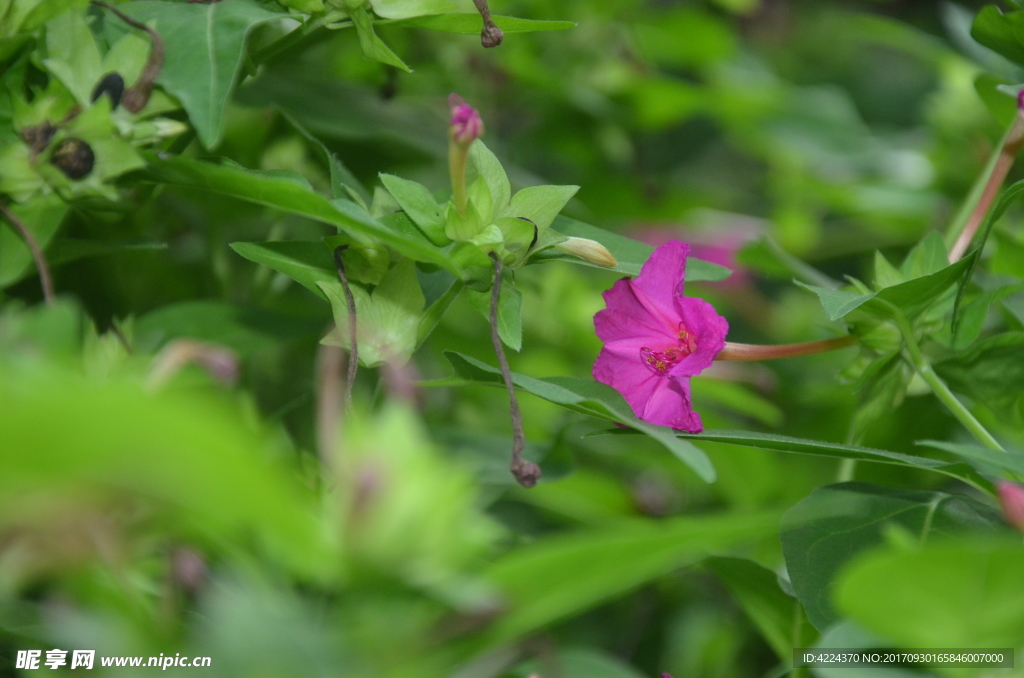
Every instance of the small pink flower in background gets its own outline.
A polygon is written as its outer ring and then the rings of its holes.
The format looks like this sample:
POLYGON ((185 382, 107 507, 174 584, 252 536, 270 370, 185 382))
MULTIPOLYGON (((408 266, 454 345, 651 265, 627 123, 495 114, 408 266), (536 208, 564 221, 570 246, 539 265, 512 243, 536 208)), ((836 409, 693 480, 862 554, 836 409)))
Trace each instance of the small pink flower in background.
MULTIPOLYGON (((747 287, 751 277, 737 261, 737 254, 748 244, 759 237, 764 230, 760 221, 743 215, 729 215, 729 222, 708 229, 700 228, 692 228, 678 224, 644 224, 637 227, 631 235, 636 239, 654 247, 658 247, 675 239, 684 238, 691 248, 690 254, 694 257, 724 266, 732 270, 733 274, 726 280, 706 283, 725 290, 739 290, 747 287)), ((724 217, 718 216, 716 221, 724 217)))
POLYGON ((1024 487, 1011 482, 1001 481, 997 486, 1001 504, 1003 509, 1005 519, 1018 530, 1024 531, 1024 487))
POLYGON ((700 416, 692 408, 689 379, 711 365, 716 355, 724 348, 728 324, 707 301, 683 295, 685 267, 689 246, 679 241, 670 241, 657 249, 645 264, 637 278, 620 280, 603 295, 607 308, 595 314, 596 334, 605 343, 593 368, 594 379, 613 387, 623 395, 638 418, 651 423, 696 433, 703 429, 700 416))
POLYGON ((451 135, 453 140, 458 143, 467 145, 484 134, 484 124, 477 110, 465 103, 463 99, 457 94, 451 94, 449 98, 449 105, 451 109, 451 135))

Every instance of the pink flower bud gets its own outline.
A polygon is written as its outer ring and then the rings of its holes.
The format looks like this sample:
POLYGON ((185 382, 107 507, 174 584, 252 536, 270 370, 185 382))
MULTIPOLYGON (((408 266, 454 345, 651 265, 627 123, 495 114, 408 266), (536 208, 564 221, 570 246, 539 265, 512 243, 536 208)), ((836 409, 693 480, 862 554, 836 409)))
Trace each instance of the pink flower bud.
POLYGON ((451 124, 450 131, 452 139, 457 143, 467 145, 484 134, 484 124, 477 110, 465 103, 463 99, 455 93, 449 96, 449 104, 451 108, 451 124))
POLYGON ((1024 110, 1024 88, 1018 94, 1017 98, 1018 110, 1024 110))
POLYGON ((1000 500, 1004 514, 1005 519, 1013 526, 1024 533, 1024 486, 1009 482, 1002 481, 997 484, 1000 500))

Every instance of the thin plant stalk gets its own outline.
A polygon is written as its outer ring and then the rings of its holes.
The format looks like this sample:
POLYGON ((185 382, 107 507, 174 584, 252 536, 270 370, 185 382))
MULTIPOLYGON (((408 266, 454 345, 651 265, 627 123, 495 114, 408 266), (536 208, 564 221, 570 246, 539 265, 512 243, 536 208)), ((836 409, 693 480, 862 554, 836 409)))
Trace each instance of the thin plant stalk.
POLYGON ((25 242, 31 254, 39 276, 44 299, 47 304, 52 306, 55 302, 55 297, 52 277, 48 263, 39 244, 31 230, 4 205, 0 203, 0 213, 9 221, 25 242))
POLYGON ((994 162, 987 167, 988 175, 980 195, 949 253, 948 262, 955 263, 963 257, 1001 188, 1018 155, 1024 146, 1024 113, 1021 109, 1019 99, 1018 110, 1010 128, 1002 140, 1002 144, 994 162))
POLYGON ((346 412, 350 407, 352 400, 352 393, 358 369, 358 349, 356 304, 349 283, 341 255, 348 246, 340 246, 334 249, 334 257, 338 274, 346 296, 349 318, 350 346, 347 373, 347 380, 343 400, 346 412))
POLYGON ((513 445, 510 469, 517 481, 524 487, 533 487, 541 476, 541 470, 536 464, 521 457, 525 444, 525 435, 523 431, 522 418, 511 373, 498 330, 498 313, 503 265, 499 257, 493 251, 490 256, 494 262, 495 273, 490 306, 490 315, 491 337, 501 373, 509 396, 510 414, 513 432, 513 445))
POLYGON ((947 408, 984 446, 997 451, 1005 451, 1001 445, 959 400, 955 396, 934 370, 923 354, 917 342, 910 324, 900 311, 892 306, 894 320, 903 336, 912 365, 936 396, 947 408))
POLYGON ((778 345, 757 345, 726 342, 725 347, 716 357, 715 361, 757 361, 804 356, 845 348, 857 344, 857 338, 852 335, 819 341, 778 345))

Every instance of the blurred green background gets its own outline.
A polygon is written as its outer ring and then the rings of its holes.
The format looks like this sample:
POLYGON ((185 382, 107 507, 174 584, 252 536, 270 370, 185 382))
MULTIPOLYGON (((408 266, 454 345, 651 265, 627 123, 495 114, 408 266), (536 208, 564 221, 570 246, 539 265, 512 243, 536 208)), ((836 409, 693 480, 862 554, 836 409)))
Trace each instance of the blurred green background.
MULTIPOLYGON (((505 391, 481 386, 422 389, 409 405, 372 370, 361 370, 333 478, 322 477, 317 429, 318 342, 332 322, 331 307, 289 278, 240 258, 227 245, 239 241, 318 239, 335 231, 310 220, 189 188, 125 182, 119 201, 78 203, 59 226, 66 243, 92 243, 90 254, 50 252, 60 304, 47 310, 31 271, 0 294, 0 676, 10 675, 19 648, 89 648, 108 655, 202 654, 212 656, 211 668, 170 670, 224 676, 637 678, 668 672, 678 678, 784 675, 785 646, 819 639, 792 595, 778 532, 779 515, 838 477, 840 460, 704 442, 719 479, 708 485, 653 440, 642 436, 585 436, 608 426, 523 393, 528 455, 542 462, 546 481, 530 491, 517 487, 506 469, 511 436, 505 391), (229 387, 191 366, 159 390, 142 385, 155 353, 179 337, 227 346, 239 357, 238 383, 229 387)), ((363 57, 352 31, 319 31, 244 78, 228 107, 223 142, 209 150, 192 141, 185 155, 226 157, 250 169, 298 171, 319 191, 331 186, 325 156, 296 125, 322 141, 372 193, 382 171, 417 180, 442 193, 447 186, 447 96, 455 91, 482 112, 487 144, 506 166, 514 188, 543 183, 581 185, 564 214, 656 245, 674 237, 692 243, 696 255, 736 269, 730 281, 687 285, 730 320, 729 340, 764 344, 809 341, 836 335, 815 297, 791 284, 792 273, 763 255, 765 237, 833 278, 870 278, 876 248, 896 262, 929 231, 944 229, 988 159, 1014 109, 995 84, 1021 81, 1021 68, 970 39, 971 20, 982 3, 809 0, 493 0, 495 14, 576 21, 573 30, 507 35, 500 48, 483 50, 477 37, 382 25, 377 32, 415 72, 409 74, 363 57)), ((840 443, 847 440, 858 397, 841 372, 853 355, 845 352, 766 363, 719 364, 693 381, 694 402, 708 429, 745 429, 840 443)), ((599 347, 592 320, 617 275, 555 262, 515 272, 523 297, 524 350, 509 356, 514 371, 536 376, 588 376, 599 347)), ((864 446, 928 456, 914 441, 967 439, 936 399, 913 382, 903 403, 880 413, 861 440, 864 446)), ((487 323, 463 297, 412 361, 404 379, 443 379, 451 369, 441 352, 451 349, 494 364, 487 323)), ((900 498, 916 508, 963 486, 923 470, 861 462, 854 479, 923 494, 900 498)), ((990 270, 1016 275, 1024 234, 1011 219, 990 270)), ((964 526, 966 512, 996 531, 991 502, 950 507, 950 525, 964 526)), ((1010 636, 922 635, 915 642, 1024 642, 1019 624, 1010 636)), ((1022 445, 1022 429, 983 411, 975 413, 1003 436, 1022 445)), ((1019 331, 1024 312, 1001 320, 1019 331)))

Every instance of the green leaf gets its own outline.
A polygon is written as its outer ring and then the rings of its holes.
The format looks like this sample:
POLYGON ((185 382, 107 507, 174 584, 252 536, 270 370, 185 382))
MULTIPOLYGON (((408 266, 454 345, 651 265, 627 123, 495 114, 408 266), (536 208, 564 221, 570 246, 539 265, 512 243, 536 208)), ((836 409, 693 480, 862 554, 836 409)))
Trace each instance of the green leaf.
POLYGON ((858 446, 832 443, 759 432, 708 429, 699 434, 676 434, 684 438, 732 444, 761 449, 792 453, 881 463, 935 471, 957 479, 991 493, 991 484, 966 465, 928 458, 858 446))
POLYGON ((490 191, 496 217, 506 216, 511 194, 510 184, 504 169, 498 159, 486 146, 482 140, 478 139, 471 144, 467 172, 467 184, 472 185, 478 177, 483 177, 490 191))
POLYGON ((511 608, 498 622, 492 633, 492 642, 503 642, 518 638, 559 620, 576 615, 684 566, 695 563, 709 553, 762 538, 775 532, 778 514, 763 514, 673 518, 658 522, 638 521, 597 531, 555 536, 512 551, 484 570, 484 578, 502 591, 511 608))
POLYGON ((1020 406, 1024 392, 1020 387, 1024 382, 1024 332, 1008 332, 981 340, 959 355, 935 364, 934 368, 953 390, 982 402, 1000 416, 1010 416, 1019 421, 1022 414, 1020 406))
POLYGON ((391 194, 409 217, 433 243, 440 246, 450 241, 445 235, 445 229, 446 221, 441 208, 425 186, 421 184, 388 174, 381 174, 380 178, 385 187, 391 194))
MULTIPOLYGON (((482 23, 479 13, 455 13, 416 17, 398 20, 383 20, 376 23, 408 27, 413 27, 471 35, 480 35, 482 23)), ((551 21, 524 19, 514 17, 491 15, 495 23, 506 34, 523 33, 541 31, 563 30, 576 27, 576 23, 568 21, 551 21)))
MULTIPOLYGON (((504 343, 515 351, 520 351, 522 344, 522 296, 509 277, 503 275, 499 298, 497 323, 499 336, 504 343)), ((470 302, 484 317, 489 323, 492 291, 483 292, 467 289, 466 293, 470 302)))
MULTIPOLYGON (((564 236, 586 238, 601 243, 611 252, 618 262, 617 266, 610 268, 596 266, 570 254, 554 249, 545 250, 532 257, 531 261, 561 260, 633 276, 639 275, 641 269, 655 249, 651 246, 597 227, 562 216, 558 216, 551 225, 551 229, 564 236)), ((687 259, 686 281, 718 281, 726 279, 731 275, 731 271, 723 266, 691 257, 687 259)))
POLYGON ((984 473, 994 476, 1001 475, 1005 472, 1024 476, 1024 454, 1014 450, 1000 451, 977 445, 928 440, 919 441, 916 444, 945 451, 963 458, 984 473))
POLYGON ((968 532, 994 533, 1001 525, 999 513, 989 506, 963 495, 890 488, 858 482, 848 482, 819 488, 785 514, 780 535, 787 568, 794 592, 803 605, 809 620, 821 631, 840 619, 831 603, 834 580, 840 569, 859 553, 883 543, 891 525, 903 529, 923 544, 930 538, 968 532))
POLYGON ((792 661, 793 647, 808 647, 812 645, 817 634, 806 622, 800 602, 783 591, 779 586, 778 575, 753 561, 741 558, 725 557, 712 557, 705 562, 706 566, 715 573, 737 601, 782 662, 792 661), (794 637, 794 630, 798 633, 799 637, 794 637))
POLYGON ((435 15, 447 13, 457 9, 457 5, 449 0, 369 0, 375 14, 383 18, 397 20, 429 15, 435 15))
POLYGON ((871 313, 885 317, 891 315, 890 304, 900 310, 910 321, 924 311, 956 282, 972 264, 976 255, 969 255, 963 259, 936 272, 903 282, 869 294, 862 294, 813 286, 796 281, 796 284, 818 294, 829 320, 839 320, 854 310, 863 307, 871 313))
MULTIPOLYGON (((517 387, 541 398, 575 411, 626 426, 653 438, 694 470, 697 475, 708 483, 715 480, 715 470, 707 456, 698 448, 687 441, 679 439, 671 429, 646 423, 635 416, 628 404, 619 393, 609 386, 595 381, 568 377, 551 377, 539 379, 516 373, 512 373, 513 381, 517 387)), ((454 352, 446 352, 445 356, 453 366, 455 374, 452 379, 424 383, 423 386, 444 386, 474 383, 505 387, 498 369, 470 357, 454 352)))
POLYGON ((949 266, 948 253, 942 236, 936 231, 931 231, 910 251, 901 266, 900 272, 907 281, 936 273, 949 266))
POLYGON ((44 66, 60 80, 74 96, 80 105, 89 105, 92 91, 102 75, 101 66, 101 57, 93 35, 83 17, 83 13, 78 11, 69 11, 55 17, 47 25, 46 32, 47 58, 43 60, 44 66))
MULTIPOLYGON (((588 648, 582 647, 559 652, 549 659, 556 662, 562 678, 647 678, 644 674, 621 660, 607 653, 588 648)), ((538 676, 546 664, 536 659, 521 664, 512 675, 519 676, 538 676)))
POLYGON ((222 400, 197 391, 150 393, 135 381, 88 379, 56 369, 0 370, 0 399, 4 404, 4 416, 0 418, 0 463, 4 469, 0 486, 10 517, 42 501, 63 507, 68 518, 91 514, 128 500, 164 530, 171 530, 185 541, 234 541, 240 554, 254 536, 280 562, 302 576, 328 580, 336 574, 337 558, 318 519, 315 496, 292 479, 295 473, 273 461, 265 440, 222 400))
POLYGON ((336 199, 351 197, 366 210, 371 199, 365 188, 361 183, 330 149, 299 122, 292 113, 282 110, 282 114, 294 128, 308 140, 322 150, 327 161, 330 173, 332 192, 332 197, 336 199))
POLYGON ((248 0, 226 0, 210 3, 167 2, 155 0, 136 0, 119 7, 125 14, 152 27, 159 32, 165 44, 165 61, 156 82, 181 102, 202 143, 209 149, 217 146, 222 136, 224 110, 229 96, 243 65, 245 42, 252 29, 265 22, 282 17, 248 0))
POLYGON ((980 43, 1018 64, 1024 64, 1024 44, 1019 37, 1024 29, 1024 12, 1017 11, 1004 14, 997 6, 989 5, 982 8, 976 16, 971 29, 971 36, 980 43))
POLYGON ((579 186, 561 186, 546 185, 525 188, 519 191, 512 197, 508 212, 508 216, 529 219, 541 233, 546 230, 568 202, 579 190, 579 186))
POLYGON ((842 573, 837 583, 835 601, 840 610, 856 622, 903 647, 956 647, 971 648, 1018 647, 1024 635, 1024 579, 1021 575, 1024 552, 1019 537, 1005 542, 975 540, 932 544, 922 550, 912 551, 891 550, 873 553, 858 560, 842 573))
POLYGON ((377 35, 373 26, 373 20, 363 5, 355 8, 349 8, 348 12, 354 24, 362 52, 365 57, 399 68, 406 72, 413 72, 377 35))
POLYGON ((154 350, 171 340, 181 338, 197 339, 223 345, 244 356, 259 352, 279 350, 283 341, 319 334, 323 328, 323 321, 218 301, 189 301, 162 307, 143 316, 136 321, 134 329, 140 349, 154 350))
MULTIPOLYGON (((416 348, 418 329, 425 304, 425 300, 416 275, 415 262, 405 259, 392 267, 378 286, 369 294, 359 285, 350 285, 356 307, 356 321, 359 361, 370 368, 391 361, 407 362, 416 348)), ((334 281, 317 283, 331 301, 336 327, 321 343, 350 349, 349 309, 346 295, 340 281, 334 281)))
POLYGON ((444 293, 430 304, 422 315, 417 335, 417 346, 421 345, 436 328, 444 314, 466 287, 461 281, 452 279, 451 284, 444 293))
POLYGON ((230 247, 241 256, 256 263, 264 265, 293 279, 326 301, 327 297, 317 284, 321 282, 332 282, 337 280, 337 274, 331 254, 321 241, 276 241, 274 242, 241 242, 231 243, 230 247))
POLYGON ((890 263, 880 251, 876 251, 875 256, 875 276, 874 281, 876 289, 881 289, 905 282, 906 277, 890 263))
POLYGON ((332 225, 352 235, 382 242, 414 260, 432 263, 458 276, 460 271, 445 254, 431 244, 405 215, 395 215, 382 221, 375 220, 356 204, 342 200, 329 201, 324 197, 289 180, 231 166, 218 165, 180 157, 161 160, 150 154, 149 176, 157 181, 208 190, 303 216, 332 225))

